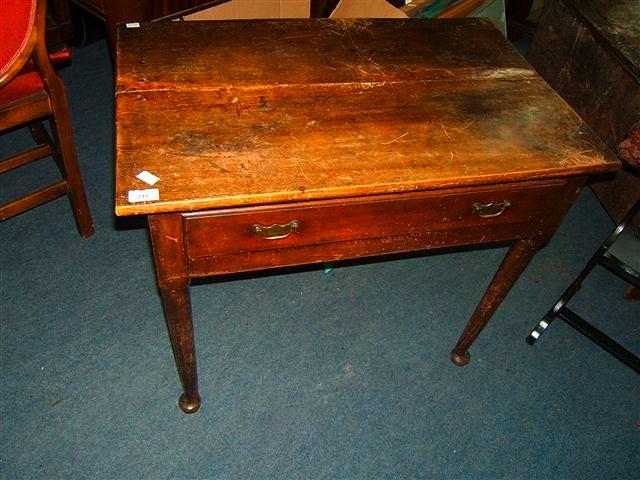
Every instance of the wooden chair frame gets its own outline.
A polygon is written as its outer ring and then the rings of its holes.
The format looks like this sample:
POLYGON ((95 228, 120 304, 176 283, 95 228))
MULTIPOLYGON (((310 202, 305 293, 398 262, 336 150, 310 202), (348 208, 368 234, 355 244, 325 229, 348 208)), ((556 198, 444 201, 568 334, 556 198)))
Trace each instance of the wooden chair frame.
POLYGON ((46 0, 37 0, 35 16, 29 36, 22 49, 6 70, 0 76, 0 90, 4 87, 22 71, 30 60, 43 81, 45 92, 30 95, 7 105, 0 105, 0 132, 18 127, 28 125, 34 139, 39 146, 0 161, 0 174, 28 164, 47 156, 53 156, 63 176, 62 180, 11 202, 0 205, 0 222, 66 194, 68 194, 79 232, 84 239, 92 236, 95 232, 81 177, 73 138, 65 88, 62 80, 51 65, 46 47, 46 0), (54 138, 49 135, 41 121, 49 119, 54 138))

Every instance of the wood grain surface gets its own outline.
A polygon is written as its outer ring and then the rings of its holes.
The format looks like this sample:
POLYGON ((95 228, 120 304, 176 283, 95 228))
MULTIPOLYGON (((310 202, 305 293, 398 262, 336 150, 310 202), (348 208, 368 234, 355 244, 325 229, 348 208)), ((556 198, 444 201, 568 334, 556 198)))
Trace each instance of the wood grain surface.
POLYGON ((601 39, 602 43, 610 48, 611 53, 617 57, 621 63, 634 75, 636 79, 640 78, 640 2, 636 0, 619 0, 615 1, 603 0, 566 0, 566 5, 573 10, 576 16, 584 20, 593 33, 601 39))
POLYGON ((157 213, 347 197, 581 175, 618 169, 618 162, 587 126, 537 75, 488 21, 477 19, 433 20, 317 20, 244 21, 147 24, 119 31, 116 96, 116 214, 121 215, 157 213), (158 177, 159 201, 128 203, 127 191, 150 188, 134 176, 145 169, 158 177))

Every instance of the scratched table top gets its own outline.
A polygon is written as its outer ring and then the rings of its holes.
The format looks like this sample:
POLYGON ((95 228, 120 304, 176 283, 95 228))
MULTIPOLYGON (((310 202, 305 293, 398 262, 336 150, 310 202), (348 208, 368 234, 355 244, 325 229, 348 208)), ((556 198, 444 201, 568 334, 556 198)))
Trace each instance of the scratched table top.
POLYGON ((610 171, 618 168, 618 162, 592 132, 486 19, 313 20, 277 20, 143 23, 137 28, 121 27, 118 33, 116 96, 116 213, 121 216, 368 195, 569 176, 610 171), (130 191, 157 189, 155 200, 137 201, 130 191), (160 179, 152 187, 136 176, 145 170, 160 179))

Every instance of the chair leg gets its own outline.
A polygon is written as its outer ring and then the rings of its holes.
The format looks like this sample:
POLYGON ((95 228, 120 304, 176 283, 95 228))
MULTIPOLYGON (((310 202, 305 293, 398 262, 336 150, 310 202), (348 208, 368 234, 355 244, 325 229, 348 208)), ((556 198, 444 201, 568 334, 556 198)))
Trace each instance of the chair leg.
POLYGON ((66 174, 59 150, 51 138, 49 134, 41 121, 36 121, 28 125, 33 139, 39 145, 47 145, 51 148, 52 152, 51 156, 53 157, 63 177, 66 178, 66 174))
POLYGON ((638 373, 640 373, 640 358, 595 327, 567 307, 563 307, 558 313, 557 317, 563 321, 626 365, 638 373))
POLYGON ((44 126, 41 121, 35 121, 29 125, 29 127, 32 137, 36 142, 36 143, 40 145, 45 144, 51 144, 49 136, 44 126))
POLYGON ((56 138, 59 151, 59 156, 64 170, 63 173, 67 181, 68 187, 69 198, 79 231, 82 237, 86 239, 94 235, 95 231, 84 189, 79 167, 77 160, 77 156, 72 134, 70 120, 66 108, 58 108, 54 105, 54 115, 51 120, 52 130, 56 138))
POLYGON ((552 322, 556 316, 553 315, 549 316, 549 313, 543 317, 529 334, 526 338, 526 342, 530 345, 533 345, 544 332, 552 322))
POLYGON ((583 281, 591 271, 597 264, 599 258, 604 252, 602 246, 591 258, 583 270, 578 275, 572 284, 568 287, 555 304, 536 325, 526 338, 526 342, 530 345, 534 344, 558 315, 558 313, 580 289, 583 281))

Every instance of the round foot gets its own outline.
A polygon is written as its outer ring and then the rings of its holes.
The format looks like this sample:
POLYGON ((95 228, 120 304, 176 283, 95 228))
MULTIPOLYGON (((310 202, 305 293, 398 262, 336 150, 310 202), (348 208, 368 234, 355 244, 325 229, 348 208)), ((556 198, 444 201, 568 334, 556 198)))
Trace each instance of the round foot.
POLYGON ((180 408, 184 413, 189 414, 195 413, 199 410, 201 403, 200 397, 196 395, 196 398, 189 398, 184 393, 180 396, 178 404, 180 408))
POLYGON ((470 355, 468 351, 466 351, 461 354, 458 353, 452 350, 451 355, 451 359, 454 364, 458 366, 464 366, 468 364, 470 360, 470 355))

